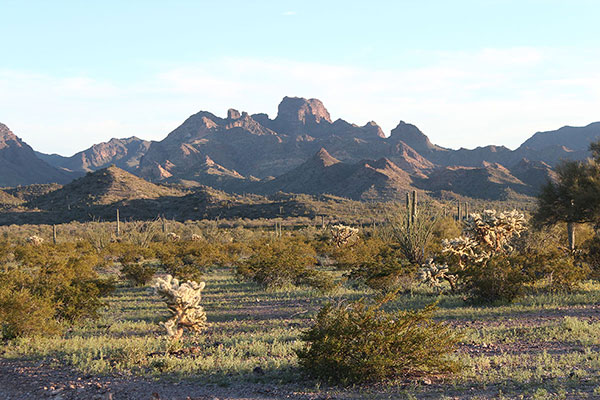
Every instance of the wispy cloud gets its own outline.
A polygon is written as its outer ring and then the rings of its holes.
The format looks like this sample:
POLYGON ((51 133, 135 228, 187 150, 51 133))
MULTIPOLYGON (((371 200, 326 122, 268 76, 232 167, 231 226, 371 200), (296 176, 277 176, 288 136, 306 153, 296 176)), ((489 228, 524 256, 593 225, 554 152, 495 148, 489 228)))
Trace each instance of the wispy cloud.
POLYGON ((157 72, 152 76, 122 85, 88 76, 56 77, 39 74, 0 70, 0 121, 6 123, 19 135, 39 150, 72 153, 101 140, 134 135, 150 139, 161 139, 191 114, 202 109, 224 116, 226 108, 233 107, 253 113, 266 112, 273 116, 282 97, 286 95, 320 98, 334 117, 361 124, 375 119, 388 133, 401 119, 416 124, 438 144, 451 147, 472 147, 493 143, 515 147, 535 131, 554 129, 566 124, 581 125, 600 119, 600 57, 560 49, 521 48, 485 49, 473 52, 441 52, 428 55, 429 62, 416 67, 371 68, 276 59, 226 58, 205 63, 182 65, 157 72))

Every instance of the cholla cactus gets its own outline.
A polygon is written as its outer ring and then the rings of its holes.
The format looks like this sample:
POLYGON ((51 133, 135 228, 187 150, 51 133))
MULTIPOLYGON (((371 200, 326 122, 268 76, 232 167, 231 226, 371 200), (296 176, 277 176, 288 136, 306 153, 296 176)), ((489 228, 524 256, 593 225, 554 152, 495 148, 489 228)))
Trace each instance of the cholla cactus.
POLYGON ((331 227, 332 239, 337 248, 353 244, 358 240, 359 229, 340 224, 338 224, 331 227))
POLYGON ((166 236, 169 241, 175 242, 180 240, 180 236, 177 234, 173 232, 168 232, 166 236))
POLYGON ((430 257, 421 267, 420 272, 420 280, 422 284, 426 284, 437 289, 441 289, 442 281, 447 281, 450 285, 453 292, 455 289, 457 278, 456 276, 449 273, 449 268, 447 264, 442 265, 436 264, 430 257))
POLYGON ((483 214, 473 213, 466 222, 465 232, 466 236, 462 236, 449 240, 442 241, 443 252, 448 252, 457 256, 459 260, 459 266, 462 270, 465 262, 478 264, 486 261, 495 253, 512 251, 514 249, 510 245, 510 240, 514 235, 519 236, 525 229, 525 219, 523 214, 515 210, 508 212, 502 212, 497 214, 495 210, 485 210, 483 214))
POLYGON ((38 236, 34 235, 29 237, 26 239, 26 242, 31 244, 35 246, 37 246, 41 245, 44 241, 44 239, 38 236))
POLYGON ((479 246, 479 242, 467 236, 461 236, 450 240, 444 239, 442 242, 442 252, 448 252, 457 256, 459 261, 459 266, 462 270, 465 262, 471 262, 480 263, 489 258, 490 254, 482 250, 479 246))
POLYGON ((186 328, 195 332, 201 332, 207 325, 206 318, 206 314, 200 305, 201 297, 201 292, 205 286, 205 282, 198 283, 191 281, 181 283, 170 275, 168 275, 164 278, 157 278, 153 286, 156 293, 162 296, 167 305, 172 316, 169 320, 161 324, 167 331, 168 336, 174 340, 178 340, 182 337, 183 333, 186 328))
POLYGON ((197 234, 192 234, 190 238, 191 241, 199 241, 201 240, 201 236, 197 234))
POLYGON ((512 251, 512 247, 508 243, 513 236, 519 236, 525 229, 525 219, 523 214, 515 210, 504 212, 497 214, 495 210, 486 210, 481 214, 475 213, 470 216, 466 223, 466 228, 474 238, 486 247, 492 252, 508 251, 512 251))

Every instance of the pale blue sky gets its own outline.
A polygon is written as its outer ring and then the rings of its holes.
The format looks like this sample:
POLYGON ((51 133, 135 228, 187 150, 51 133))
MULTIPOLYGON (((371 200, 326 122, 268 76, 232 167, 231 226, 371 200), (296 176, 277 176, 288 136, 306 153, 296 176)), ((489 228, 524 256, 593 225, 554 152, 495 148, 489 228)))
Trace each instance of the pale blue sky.
POLYGON ((554 129, 564 125, 583 125, 600 119, 600 1, 324 1, 96 1, 0 1, 0 120, 37 150, 70 155, 100 141, 133 135, 158 141, 195 111, 207 110, 223 116, 229 107, 275 115, 277 105, 284 95, 320 98, 334 117, 362 124, 374 119, 388 133, 401 119, 416 124, 436 143, 455 148, 500 143, 514 148, 536 131, 554 129))

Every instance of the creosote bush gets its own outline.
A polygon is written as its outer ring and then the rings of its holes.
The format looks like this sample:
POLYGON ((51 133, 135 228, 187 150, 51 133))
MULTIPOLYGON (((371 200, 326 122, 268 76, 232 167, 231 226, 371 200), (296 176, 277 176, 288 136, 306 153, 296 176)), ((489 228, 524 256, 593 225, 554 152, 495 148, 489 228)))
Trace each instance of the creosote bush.
POLYGON ((382 301, 373 305, 367 305, 363 299, 349 304, 327 305, 321 309, 313 326, 302 334, 302 339, 305 343, 304 347, 297 351, 301 367, 311 376, 328 382, 347 384, 379 381, 420 376, 432 376, 459 370, 459 365, 450 357, 458 341, 458 337, 447 325, 431 320, 436 306, 431 304, 421 311, 408 311, 386 312, 381 306, 392 297, 388 297, 382 301))
POLYGON ((104 250, 105 256, 121 263, 121 274, 126 279, 134 286, 143 286, 150 282, 158 270, 149 262, 154 256, 154 252, 150 248, 128 242, 112 242, 104 250))
POLYGON ((145 263, 127 263, 122 266, 121 270, 122 276, 126 279, 134 286, 144 286, 150 282, 154 277, 157 271, 155 267, 149 264, 145 263))
POLYGON ((346 276, 352 281, 363 284, 375 290, 386 292, 393 291, 402 287, 410 286, 416 272, 415 266, 406 260, 402 251, 392 244, 375 237, 357 241, 354 246, 337 248, 332 251, 332 255, 336 262, 337 268, 346 272, 346 276))
POLYGON ((239 263, 237 270, 238 274, 244 278, 258 283, 268 288, 281 288, 291 285, 306 285, 325 291, 333 289, 336 285, 333 276, 329 273, 316 269, 316 252, 311 246, 299 238, 295 237, 283 237, 275 239, 257 239, 250 245, 251 251, 250 257, 239 263))
POLYGON ((181 241, 161 243, 154 243, 151 247, 165 271, 179 279, 183 280, 200 281, 204 273, 210 268, 216 266, 225 266, 231 262, 231 258, 223 245, 219 243, 212 243, 202 240, 196 240, 194 241, 181 241))
POLYGON ((99 296, 106 294, 115 287, 108 279, 99 279, 94 268, 100 259, 95 249, 87 242, 80 241, 75 243, 26 245, 14 247, 7 246, 11 251, 10 261, 1 263, 0 270, 0 324, 5 338, 42 333, 54 333, 59 331, 61 321, 72 322, 87 318, 97 317, 99 309, 104 305, 99 296))

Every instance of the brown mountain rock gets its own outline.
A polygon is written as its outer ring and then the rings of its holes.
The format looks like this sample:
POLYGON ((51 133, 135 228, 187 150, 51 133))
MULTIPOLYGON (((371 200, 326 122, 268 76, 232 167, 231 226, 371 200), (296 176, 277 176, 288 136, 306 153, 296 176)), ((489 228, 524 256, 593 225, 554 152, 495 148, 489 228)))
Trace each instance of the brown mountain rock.
POLYGON ((38 157, 43 159, 50 164, 63 169, 78 172, 85 172, 94 171, 111 165, 115 165, 127 171, 134 171, 138 166, 141 158, 147 151, 150 145, 149 141, 142 140, 136 137, 132 137, 124 139, 118 139, 114 138, 109 141, 94 145, 88 149, 78 153, 70 157, 64 157, 56 155, 47 155, 38 153, 38 157))
POLYGON ((66 183, 72 179, 73 175, 52 166, 37 157, 33 149, 19 138, 4 124, 0 124, 0 187, 5 186, 10 186, 25 185, 37 183, 66 183))

